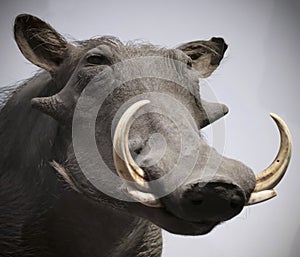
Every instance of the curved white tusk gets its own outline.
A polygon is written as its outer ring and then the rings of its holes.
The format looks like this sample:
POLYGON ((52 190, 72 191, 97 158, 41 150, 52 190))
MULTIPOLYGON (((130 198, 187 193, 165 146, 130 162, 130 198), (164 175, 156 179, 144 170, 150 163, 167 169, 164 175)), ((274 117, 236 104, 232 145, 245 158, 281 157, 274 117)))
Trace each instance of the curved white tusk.
POLYGON ((142 192, 138 190, 127 187, 127 191, 130 196, 137 201, 149 207, 153 207, 157 208, 162 207, 162 206, 159 200, 155 198, 154 194, 142 192))
POLYGON ((135 103, 127 109, 120 119, 117 125, 114 136, 113 142, 114 148, 113 153, 114 163, 119 176, 123 178, 128 181, 135 182, 137 189, 134 189, 127 185, 127 190, 129 195, 134 199, 139 202, 147 206, 154 207, 161 207, 160 201, 156 199, 154 195, 143 191, 148 191, 149 187, 148 181, 145 178, 145 174, 143 170, 136 164, 131 155, 129 150, 128 141, 129 131, 133 121, 134 121, 134 116, 137 111, 150 102, 149 100, 143 100, 135 103))
POLYGON ((134 116, 137 111, 150 102, 149 100, 143 100, 138 102, 137 102, 130 106, 125 112, 120 119, 117 125, 115 132, 113 141, 114 149, 113 154, 115 167, 119 175, 126 180, 138 183, 138 185, 144 188, 148 188, 147 182, 145 179, 145 174, 143 170, 136 164, 131 155, 128 144, 129 144, 128 140, 129 132, 131 126, 134 119, 134 116))
POLYGON ((259 192, 263 190, 273 189, 282 179, 287 169, 291 157, 292 147, 292 142, 290 131, 285 123, 278 115, 271 113, 271 116, 276 123, 280 132, 281 140, 280 148, 276 157, 269 167, 260 173, 256 175, 256 186, 253 192, 259 192))
POLYGON ((258 192, 253 192, 250 197, 246 205, 251 205, 266 201, 276 196, 277 194, 275 190, 266 190, 258 192))

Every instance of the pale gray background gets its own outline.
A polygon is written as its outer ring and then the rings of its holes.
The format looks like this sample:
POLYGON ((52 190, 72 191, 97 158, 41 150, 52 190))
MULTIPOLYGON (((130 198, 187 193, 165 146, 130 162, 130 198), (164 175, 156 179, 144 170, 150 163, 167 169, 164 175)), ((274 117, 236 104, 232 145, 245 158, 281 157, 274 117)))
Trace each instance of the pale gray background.
POLYGON ((299 202, 300 188, 299 146, 300 136, 300 101, 299 97, 300 75, 300 34, 299 30, 300 20, 300 1, 211 1, 117 1, 83 0, 79 1, 35 0, 1 0, 0 23, 1 28, 0 41, 0 85, 6 85, 31 76, 36 69, 22 57, 13 40, 12 28, 14 18, 17 14, 27 12, 41 17, 49 22, 69 39, 86 39, 93 36, 108 34, 119 36, 122 40, 141 39, 157 44, 171 47, 190 40, 207 39, 213 36, 223 36, 229 44, 229 49, 221 67, 208 81, 220 101, 226 103, 231 110, 225 120, 226 134, 225 154, 243 161, 256 171, 262 170, 274 159, 279 143, 279 139, 276 127, 268 115, 270 111, 279 114, 289 124, 294 140, 293 157, 287 175, 277 189, 279 196, 270 202, 247 208, 237 217, 213 230, 209 235, 198 237, 181 237, 164 232, 164 257, 192 256, 201 257, 300 257, 300 206, 299 202))

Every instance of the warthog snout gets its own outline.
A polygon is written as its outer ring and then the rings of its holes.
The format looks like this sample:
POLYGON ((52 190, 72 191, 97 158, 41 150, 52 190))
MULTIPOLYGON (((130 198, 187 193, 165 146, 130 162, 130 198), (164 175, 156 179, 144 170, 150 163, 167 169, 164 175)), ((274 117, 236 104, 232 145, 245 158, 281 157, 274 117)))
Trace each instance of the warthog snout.
POLYGON ((242 189, 238 186, 221 182, 213 182, 205 183, 199 182, 201 183, 196 183, 185 186, 186 190, 182 190, 178 197, 171 196, 165 201, 163 201, 168 207, 170 211, 174 212, 175 215, 187 220, 190 220, 195 222, 203 220, 218 221, 230 219, 239 213, 244 207, 246 198, 242 189))

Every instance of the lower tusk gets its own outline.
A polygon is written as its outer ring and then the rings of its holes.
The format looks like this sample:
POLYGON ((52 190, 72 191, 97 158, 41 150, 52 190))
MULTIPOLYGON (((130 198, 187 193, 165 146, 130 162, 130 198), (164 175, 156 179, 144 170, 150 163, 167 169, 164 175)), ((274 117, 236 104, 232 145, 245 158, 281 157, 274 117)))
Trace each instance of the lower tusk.
POLYGON ((128 187, 127 190, 128 194, 135 200, 149 207, 153 207, 157 208, 162 207, 162 206, 159 200, 155 198, 154 194, 142 192, 138 190, 132 189, 128 187))
POLYGON ((262 172, 256 176, 256 186, 253 192, 259 192, 263 190, 267 190, 272 189, 280 182, 284 175, 287 169, 291 157, 292 145, 291 135, 289 129, 285 123, 280 117, 275 114, 270 114, 273 119, 276 123, 280 132, 281 140, 280 148, 276 157, 270 166, 262 172))
POLYGON ((275 190, 266 190, 258 192, 253 192, 250 197, 246 205, 252 205, 266 201, 276 196, 277 194, 275 190))

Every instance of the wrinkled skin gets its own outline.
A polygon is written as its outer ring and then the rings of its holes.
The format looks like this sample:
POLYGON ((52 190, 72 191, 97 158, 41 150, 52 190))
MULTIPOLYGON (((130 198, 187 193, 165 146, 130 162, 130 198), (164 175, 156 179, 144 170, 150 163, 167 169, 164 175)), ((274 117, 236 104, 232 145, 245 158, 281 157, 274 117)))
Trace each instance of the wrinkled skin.
MULTIPOLYGON (((223 39, 215 37, 208 41, 197 41, 184 44, 176 49, 166 49, 148 45, 123 44, 117 38, 105 37, 79 42, 75 45, 69 44, 49 25, 33 16, 23 15, 17 17, 15 25, 15 39, 22 53, 29 61, 45 70, 23 84, 12 96, 0 112, 1 145, 7 146, 0 153, 0 186, 0 225, 0 240, 0 256, 161 256, 161 228, 177 234, 188 235, 201 235, 210 232, 216 225, 235 216, 242 210, 255 186, 254 172, 240 162, 221 156, 200 137, 199 130, 228 112, 225 105, 208 105, 201 100, 199 93, 199 78, 209 76, 220 64, 227 47, 223 39), (141 203, 119 200, 103 193, 91 182, 94 177, 106 184, 106 176, 96 169, 88 178, 80 168, 72 142, 72 124, 75 107, 81 93, 96 75, 98 91, 115 84, 118 79, 118 74, 113 65, 136 57, 165 57, 161 65, 172 69, 183 81, 184 89, 173 82, 155 78, 140 78, 124 83, 106 98, 97 116, 95 138, 99 152, 108 167, 115 173, 111 131, 113 119, 120 108, 128 108, 132 97, 136 101, 144 99, 146 94, 148 100, 155 104, 158 98, 152 92, 167 95, 178 102, 178 110, 171 110, 167 102, 160 102, 163 108, 180 115, 180 108, 185 108, 190 115, 189 122, 185 123, 183 129, 188 136, 186 143, 189 147, 189 156, 197 156, 192 169, 184 170, 158 185, 158 190, 162 191, 184 174, 185 179, 175 190, 160 199, 161 208, 148 207, 141 203), (57 174, 55 169, 49 164, 54 160, 66 174, 57 174)), ((154 112, 151 105, 145 107, 146 113, 135 120, 130 130, 129 141, 130 150, 135 160, 146 172, 148 181, 158 179, 171 171, 180 154, 182 133, 170 119, 154 112), (164 139, 167 145, 160 145, 160 138, 152 138, 152 134, 160 134, 164 139), (164 152, 163 156, 157 160, 157 152, 164 152)), ((140 62, 138 68, 133 66, 134 70, 157 69, 155 61, 140 62)), ((83 128, 88 114, 83 111, 79 116, 83 128)), ((128 197, 125 190, 115 188, 119 194, 128 197)), ((96 92, 89 100, 97 100, 96 92)))

